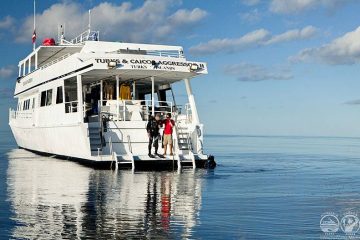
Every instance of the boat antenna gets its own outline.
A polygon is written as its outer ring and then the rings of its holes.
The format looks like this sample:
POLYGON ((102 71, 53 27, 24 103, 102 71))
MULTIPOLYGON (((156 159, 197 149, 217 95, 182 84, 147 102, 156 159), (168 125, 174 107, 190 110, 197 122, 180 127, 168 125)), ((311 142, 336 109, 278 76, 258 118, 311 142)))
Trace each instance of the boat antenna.
POLYGON ((65 32, 64 34, 65 30, 65 25, 61 24, 60 23, 60 28, 58 25, 58 40, 60 44, 63 44, 64 43, 65 35, 64 37, 65 32))
POLYGON ((36 45, 36 1, 34 0, 33 3, 33 8, 34 12, 33 19, 33 27, 34 29, 32 39, 33 47, 33 51, 35 51, 36 45))
POLYGON ((91 31, 91 9, 89 9, 89 17, 88 28, 89 34, 91 31))

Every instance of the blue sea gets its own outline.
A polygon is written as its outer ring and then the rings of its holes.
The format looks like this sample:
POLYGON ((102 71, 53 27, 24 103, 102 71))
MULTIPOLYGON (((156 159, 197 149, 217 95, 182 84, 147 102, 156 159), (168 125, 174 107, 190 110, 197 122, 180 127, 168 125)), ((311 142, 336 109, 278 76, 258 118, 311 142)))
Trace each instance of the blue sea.
POLYGON ((218 166, 215 170, 197 169, 185 169, 181 172, 132 172, 128 170, 96 170, 71 162, 50 157, 39 156, 24 150, 18 149, 9 131, 1 131, 0 139, 0 239, 201 239, 360 239, 359 223, 360 205, 360 138, 314 137, 229 136, 225 135, 208 135, 205 139, 205 147, 207 152, 215 156, 218 166))

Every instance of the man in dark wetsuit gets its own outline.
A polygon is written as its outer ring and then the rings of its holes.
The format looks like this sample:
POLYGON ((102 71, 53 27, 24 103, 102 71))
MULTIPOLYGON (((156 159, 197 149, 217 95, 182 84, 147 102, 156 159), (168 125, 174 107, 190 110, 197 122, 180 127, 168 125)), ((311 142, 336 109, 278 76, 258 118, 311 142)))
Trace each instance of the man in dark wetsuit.
POLYGON ((154 143, 155 151, 155 155, 162 157, 157 151, 158 151, 158 143, 160 136, 159 129, 160 121, 150 115, 149 118, 149 120, 146 129, 147 129, 148 137, 149 137, 148 154, 150 158, 154 158, 155 156, 151 154, 152 143, 153 145, 154 143))

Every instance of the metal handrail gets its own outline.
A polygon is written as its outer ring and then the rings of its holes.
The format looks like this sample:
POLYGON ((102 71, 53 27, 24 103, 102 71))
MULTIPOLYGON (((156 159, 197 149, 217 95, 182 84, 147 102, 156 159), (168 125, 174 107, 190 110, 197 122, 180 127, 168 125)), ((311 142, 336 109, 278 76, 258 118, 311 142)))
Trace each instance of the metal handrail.
POLYGON ((114 120, 109 118, 109 121, 113 122, 114 126, 115 124, 115 129, 118 130, 121 135, 122 140, 123 138, 123 133, 114 120))
MULTIPOLYGON (((119 128, 117 124, 113 119, 109 118, 109 122, 110 121, 114 124, 116 131, 117 129, 121 136, 121 140, 122 138, 124 142, 124 137, 123 137, 124 135, 120 128, 119 128)), ((100 112, 100 114, 99 115, 101 120, 99 121, 101 125, 101 132, 103 136, 104 133, 103 121, 102 117, 104 114, 104 112, 100 112)), ((132 152, 132 150, 131 143, 130 141, 129 150, 131 154, 132 152)), ((128 144, 130 140, 129 141, 130 136, 128 134, 127 136, 128 140, 128 144)))
MULTIPOLYGON (((143 115, 142 114, 142 119, 143 121, 147 121, 152 109, 152 101, 150 100, 102 100, 104 101, 99 101, 99 105, 101 109, 102 107, 103 109, 102 102, 106 102, 108 103, 107 107, 115 106, 117 111, 113 112, 112 113, 110 108, 108 112, 105 112, 109 114, 109 115, 114 116, 117 121, 126 121, 126 114, 131 111, 126 107, 129 106, 137 105, 139 110, 143 115), (120 111, 119 109, 121 105, 122 109, 120 111), (113 103, 115 104, 110 104, 113 103), (146 104, 141 104, 144 103, 146 104)), ((168 113, 172 114, 173 116, 174 110, 173 103, 170 101, 155 101, 154 103, 160 106, 154 106, 159 108, 163 107, 167 109, 163 110, 158 110, 154 111, 155 114, 159 113, 164 115, 168 113)))
POLYGON ((99 31, 95 31, 87 30, 85 31, 73 39, 69 41, 69 42, 73 44, 77 44, 82 43, 86 41, 98 41, 99 39, 99 31))
POLYGON ((146 53, 146 55, 156 56, 165 57, 180 58, 184 58, 184 55, 182 51, 174 50, 147 50, 146 53))
POLYGON ((109 147, 110 153, 113 159, 114 159, 114 155, 112 141, 111 135, 109 138, 109 147))
POLYGON ((132 155, 132 147, 131 142, 130 135, 127 135, 129 150, 132 155))
POLYGON ((118 168, 118 164, 117 155, 115 151, 113 151, 112 139, 110 135, 109 140, 109 145, 110 151, 112 158, 113 162, 112 160, 110 167, 112 170, 112 165, 115 160, 115 167, 116 171, 118 168))
POLYGON ((102 116, 101 111, 98 115, 99 121, 100 127, 99 125, 100 130, 100 134, 102 146, 103 146, 103 138, 106 143, 106 140, 102 137, 104 136, 104 132, 103 119, 103 114, 102 116))
POLYGON ((189 131, 187 137, 187 142, 189 150, 192 151, 193 151, 192 142, 191 135, 189 131))
POLYGON ((179 131, 179 121, 177 121, 177 115, 176 115, 174 120, 175 122, 175 134, 176 132, 175 137, 175 139, 174 139, 175 144, 174 144, 173 145, 173 150, 175 154, 175 145, 176 144, 178 150, 179 148, 180 150, 178 137, 179 131))
POLYGON ((192 111, 191 107, 189 103, 186 103, 184 106, 185 110, 186 118, 187 123, 191 123, 192 121, 192 111))

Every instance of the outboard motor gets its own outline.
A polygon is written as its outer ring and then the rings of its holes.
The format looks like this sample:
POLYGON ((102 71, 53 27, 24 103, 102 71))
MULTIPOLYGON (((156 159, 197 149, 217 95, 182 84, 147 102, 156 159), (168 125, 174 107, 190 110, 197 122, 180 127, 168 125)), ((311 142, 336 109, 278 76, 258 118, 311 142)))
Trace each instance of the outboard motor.
POLYGON ((215 168, 217 164, 216 164, 214 156, 210 155, 209 155, 204 167, 209 169, 213 169, 215 168))

